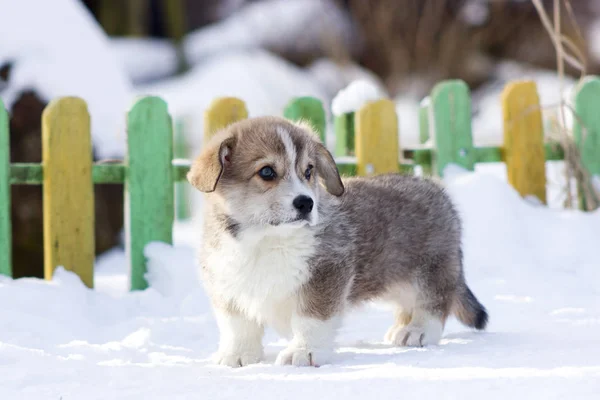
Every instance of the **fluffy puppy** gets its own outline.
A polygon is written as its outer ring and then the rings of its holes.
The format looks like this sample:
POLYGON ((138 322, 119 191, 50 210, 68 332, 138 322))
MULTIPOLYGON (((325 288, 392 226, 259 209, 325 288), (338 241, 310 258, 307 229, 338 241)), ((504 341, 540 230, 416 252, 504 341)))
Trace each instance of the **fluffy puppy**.
POLYGON ((263 355, 262 339, 265 326, 270 326, 289 339, 289 344, 277 357, 276 364, 319 365, 330 362, 336 333, 344 311, 362 302, 381 299, 394 305, 394 324, 385 335, 386 340, 397 346, 420 346, 437 344, 441 337, 446 319, 452 314, 469 327, 484 329, 489 316, 466 284, 462 266, 461 227, 459 217, 448 195, 435 182, 410 176, 389 174, 366 178, 341 179, 332 156, 309 127, 274 117, 258 117, 232 124, 212 137, 193 164, 188 176, 189 182, 206 196, 204 234, 200 259, 202 280, 212 303, 220 332, 220 340, 215 362, 234 367, 259 362, 263 355))

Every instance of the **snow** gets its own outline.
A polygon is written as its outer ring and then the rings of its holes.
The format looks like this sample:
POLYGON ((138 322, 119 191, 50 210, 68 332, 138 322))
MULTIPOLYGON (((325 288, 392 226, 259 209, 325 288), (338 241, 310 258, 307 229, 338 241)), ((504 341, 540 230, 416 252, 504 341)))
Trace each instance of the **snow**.
POLYGON ((321 50, 325 34, 343 41, 348 46, 359 41, 351 32, 349 17, 330 0, 265 0, 249 4, 222 22, 214 24, 187 35, 183 43, 186 55, 192 63, 197 63, 224 50, 264 48, 279 51, 293 51, 299 54, 310 53, 321 50))
POLYGON ((399 96, 394 99, 396 106, 396 111, 398 119, 398 125, 399 143, 402 148, 417 148, 421 147, 419 135, 420 128, 419 125, 419 115, 420 103, 410 96, 399 96))
POLYGON ((599 176, 596 175, 592 177, 592 183, 594 187, 597 192, 600 192, 600 176, 599 176))
POLYGON ((339 333, 337 353, 333 364, 314 369, 273 366, 274 358, 286 343, 270 330, 265 337, 266 359, 262 364, 236 369, 213 366, 208 359, 217 346, 218 333, 209 303, 198 280, 194 257, 201 235, 196 223, 176 224, 174 247, 158 242, 147 246, 149 290, 132 293, 126 292, 126 260, 122 250, 115 250, 99 259, 96 270, 97 289, 89 291, 73 274, 59 269, 52 281, 0 278, 0 322, 0 399, 80 398, 91 399, 230 398, 277 398, 304 399, 308 397, 397 398, 400 392, 411 397, 448 398, 525 399, 596 398, 600 387, 600 271, 597 247, 600 237, 600 212, 588 213, 547 209, 524 201, 506 182, 484 172, 466 172, 451 166, 446 171, 445 183, 464 220, 465 267, 468 284, 491 313, 487 332, 473 332, 451 318, 440 346, 418 349, 395 348, 381 343, 392 317, 385 305, 373 303, 348 315, 339 333))
POLYGON ((472 0, 464 4, 460 11, 460 15, 464 22, 472 26, 480 26, 484 25, 487 21, 489 17, 490 11, 490 5, 485 3, 478 0, 472 0))
POLYGON ((332 98, 341 90, 345 88, 354 81, 358 80, 365 81, 374 86, 381 92, 385 92, 385 88, 380 78, 370 71, 352 62, 342 63, 338 63, 326 58, 322 58, 315 61, 308 66, 306 70, 312 75, 317 82, 332 98))
POLYGON ((0 0, 0 64, 12 60, 14 64, 8 88, 0 94, 9 109, 19 92, 25 89, 35 89, 39 95, 48 100, 61 96, 79 96, 86 100, 91 117, 92 135, 100 157, 112 157, 123 155, 125 143, 124 125, 126 112, 131 96, 131 84, 110 50, 108 39, 93 18, 79 1, 73 0, 40 1, 36 0, 0 0), (34 7, 37 13, 30 13, 34 7))
POLYGON ((596 20, 598 21, 593 21, 588 29, 588 40, 589 50, 592 57, 596 62, 600 62, 600 20, 596 20))
POLYGON ((112 51, 134 85, 142 84, 161 79, 174 75, 177 71, 178 62, 175 48, 169 40, 160 39, 119 37, 110 39, 110 45, 112 51))
POLYGON ((356 111, 363 107, 367 103, 376 101, 387 97, 385 92, 382 89, 366 79, 358 79, 353 81, 345 88, 339 91, 339 92, 334 98, 331 105, 332 113, 337 116, 347 113, 356 111))
POLYGON ((258 49, 250 49, 242 51, 222 52, 197 65, 185 75, 153 84, 137 87, 136 92, 140 95, 160 95, 168 104, 170 112, 175 120, 185 120, 187 132, 191 133, 189 138, 192 152, 196 150, 201 142, 203 130, 203 112, 216 97, 233 96, 244 100, 250 116, 269 115, 283 115, 284 108, 294 97, 313 96, 327 104, 328 96, 311 75, 299 68, 266 51, 258 49))

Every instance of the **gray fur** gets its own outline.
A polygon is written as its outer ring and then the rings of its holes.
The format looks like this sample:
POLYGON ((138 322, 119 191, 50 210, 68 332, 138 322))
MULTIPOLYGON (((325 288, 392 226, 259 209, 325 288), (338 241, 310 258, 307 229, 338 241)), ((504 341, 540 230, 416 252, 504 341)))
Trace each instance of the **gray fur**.
MULTIPOLYGON (((336 304, 346 282, 352 281, 348 301, 352 304, 384 297, 400 282, 407 282, 420 288, 418 297, 429 310, 445 319, 450 313, 457 295, 470 292, 464 280, 462 265, 460 219, 449 197, 439 185, 430 180, 404 175, 389 174, 366 178, 354 178, 344 179, 346 192, 339 200, 331 197, 322 200, 321 217, 322 223, 314 229, 319 241, 317 253, 310 261, 314 277, 304 289, 311 300, 306 311, 325 318, 333 312, 331 304, 336 304)), ((461 318, 465 324, 475 327, 470 313, 481 307, 471 295, 467 301, 475 304, 462 310, 469 315, 461 318)), ((463 304, 462 298, 457 304, 463 304)))

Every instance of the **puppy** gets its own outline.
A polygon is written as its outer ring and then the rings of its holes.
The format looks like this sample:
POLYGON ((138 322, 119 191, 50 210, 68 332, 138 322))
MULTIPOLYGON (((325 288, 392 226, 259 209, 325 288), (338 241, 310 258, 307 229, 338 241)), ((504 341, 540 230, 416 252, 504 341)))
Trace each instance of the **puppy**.
POLYGON ((203 244, 200 259, 202 279, 214 309, 220 333, 216 363, 234 367, 260 362, 263 355, 262 339, 265 326, 269 326, 290 340, 288 346, 278 354, 276 365, 317 366, 330 362, 336 333, 344 311, 365 301, 382 300, 394 305, 394 324, 385 335, 386 340, 397 346, 421 346, 439 343, 447 317, 453 313, 466 326, 485 329, 488 315, 466 284, 462 265, 461 226, 458 214, 443 189, 431 181, 403 175, 389 175, 341 180, 333 158, 309 126, 274 117, 259 117, 238 122, 217 133, 207 144, 193 164, 188 176, 189 183, 206 195, 203 244))

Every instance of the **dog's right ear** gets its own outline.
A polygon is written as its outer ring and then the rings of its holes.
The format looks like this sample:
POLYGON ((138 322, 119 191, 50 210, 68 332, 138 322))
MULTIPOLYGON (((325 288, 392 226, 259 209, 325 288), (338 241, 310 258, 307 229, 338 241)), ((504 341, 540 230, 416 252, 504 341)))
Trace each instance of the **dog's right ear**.
POLYGON ((195 159, 187 176, 187 178, 191 185, 200 191, 206 193, 213 192, 216 188, 218 182, 222 175, 224 170, 231 162, 231 158, 236 140, 235 136, 227 130, 223 130, 214 135, 208 142, 199 156, 195 159))

